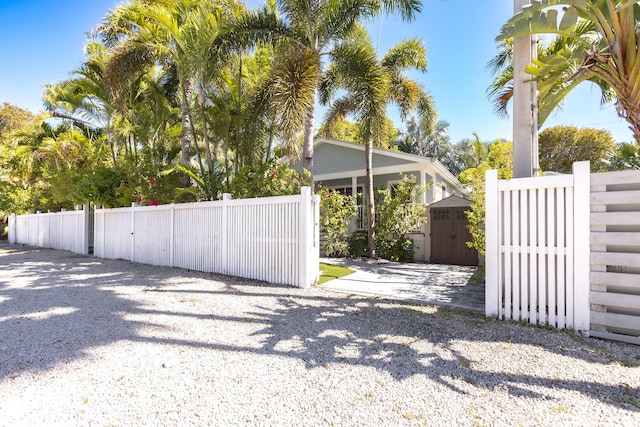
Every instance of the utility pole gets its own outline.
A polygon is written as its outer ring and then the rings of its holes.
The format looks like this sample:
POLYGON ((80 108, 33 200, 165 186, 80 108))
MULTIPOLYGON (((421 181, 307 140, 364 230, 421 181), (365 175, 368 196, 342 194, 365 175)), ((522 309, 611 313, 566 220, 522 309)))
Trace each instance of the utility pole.
MULTIPOLYGON (((525 72, 525 68, 531 64, 537 53, 537 38, 533 36, 522 36, 514 38, 513 125, 513 178, 538 176, 538 151, 537 86, 535 82, 531 81, 532 76, 525 72)), ((523 6, 530 4, 530 0, 514 0, 514 13, 520 12, 523 6)))

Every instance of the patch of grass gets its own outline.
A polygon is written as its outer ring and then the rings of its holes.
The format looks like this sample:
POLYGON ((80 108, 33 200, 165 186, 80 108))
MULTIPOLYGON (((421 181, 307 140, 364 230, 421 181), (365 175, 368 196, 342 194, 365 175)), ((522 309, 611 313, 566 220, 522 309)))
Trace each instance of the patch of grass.
POLYGON ((570 413, 570 408, 565 405, 558 405, 560 406, 553 407, 553 406, 549 408, 550 412, 553 413, 562 413, 566 414, 570 413))
POLYGON ((443 318, 448 319, 454 316, 460 316, 468 318, 472 320, 478 320, 484 322, 486 318, 484 314, 472 311, 460 309, 452 307, 446 306, 440 306, 437 311, 443 318))
POLYGON ((346 276, 355 272, 355 271, 347 267, 322 263, 320 263, 320 269, 321 275, 319 279, 318 284, 322 284, 331 280, 346 276))

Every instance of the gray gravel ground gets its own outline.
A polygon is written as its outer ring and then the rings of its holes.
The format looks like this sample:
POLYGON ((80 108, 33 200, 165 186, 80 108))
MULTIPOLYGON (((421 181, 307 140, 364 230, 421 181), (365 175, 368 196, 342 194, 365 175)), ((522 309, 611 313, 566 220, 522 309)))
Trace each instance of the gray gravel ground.
POLYGON ((640 425, 640 349, 636 346, 571 336, 565 333, 486 319, 479 315, 363 297, 348 297, 318 288, 304 290, 215 275, 78 256, 63 251, 43 250, 0 244, 0 426, 277 425, 410 425, 525 426, 640 425))

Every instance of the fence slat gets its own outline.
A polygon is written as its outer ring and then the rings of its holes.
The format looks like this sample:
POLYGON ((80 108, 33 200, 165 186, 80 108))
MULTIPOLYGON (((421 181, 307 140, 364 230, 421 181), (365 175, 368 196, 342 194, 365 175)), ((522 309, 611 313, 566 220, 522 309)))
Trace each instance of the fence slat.
POLYGON ((557 327, 561 329, 565 327, 566 321, 566 309, 565 300, 566 286, 565 267, 566 259, 565 236, 565 189, 560 188, 556 190, 557 192, 556 231, 556 246, 558 250, 556 267, 557 271, 556 293, 556 305, 558 309, 557 327))
POLYGON ((547 189, 547 211, 549 216, 547 226, 547 244, 548 254, 547 258, 548 274, 548 285, 547 294, 548 298, 549 324, 553 325, 557 325, 556 285, 557 281, 556 273, 557 251, 555 230, 556 214, 557 216, 555 199, 556 193, 556 189, 547 189))
POLYGON ((528 217, 529 210, 528 205, 528 190, 519 190, 520 200, 519 224, 520 232, 520 261, 521 265, 520 270, 520 286, 519 292, 520 296, 521 318, 524 319, 529 320, 529 292, 528 288, 529 266, 529 252, 530 243, 528 239, 529 224, 528 217))
POLYGON ((538 313, 537 285, 538 264, 537 260, 538 256, 538 235, 537 196, 538 192, 536 189, 529 190, 529 230, 530 236, 529 249, 530 247, 529 256, 529 322, 536 324, 540 321, 538 313))
POLYGON ((512 319, 512 287, 513 279, 512 270, 513 262, 511 230, 512 225, 511 192, 503 192, 504 202, 503 214, 504 222, 503 226, 504 228, 504 245, 505 249, 503 257, 504 263, 504 284, 502 285, 504 288, 504 300, 503 304, 504 308, 504 319, 512 319))

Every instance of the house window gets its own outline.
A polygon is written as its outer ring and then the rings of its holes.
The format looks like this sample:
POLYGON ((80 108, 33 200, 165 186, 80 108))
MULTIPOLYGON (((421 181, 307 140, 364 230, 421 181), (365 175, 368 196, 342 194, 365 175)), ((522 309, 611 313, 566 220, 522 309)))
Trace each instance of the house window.
MULTIPOLYGON (((352 196, 353 194, 353 189, 350 185, 349 187, 331 187, 331 189, 343 195, 352 196)), ((358 185, 357 189, 357 193, 359 194, 363 194, 363 187, 358 185)))
MULTIPOLYGON (((364 200, 362 196, 363 192, 363 187, 358 185, 356 190, 358 194, 356 199, 357 209, 355 220, 356 229, 361 230, 365 228, 366 224, 366 210, 364 204, 364 200)), ((329 187, 333 190, 338 192, 343 195, 349 196, 353 196, 353 188, 350 186, 346 187, 329 187)))

